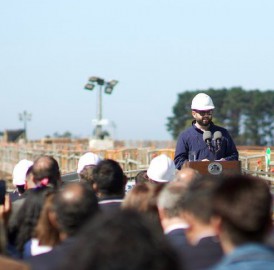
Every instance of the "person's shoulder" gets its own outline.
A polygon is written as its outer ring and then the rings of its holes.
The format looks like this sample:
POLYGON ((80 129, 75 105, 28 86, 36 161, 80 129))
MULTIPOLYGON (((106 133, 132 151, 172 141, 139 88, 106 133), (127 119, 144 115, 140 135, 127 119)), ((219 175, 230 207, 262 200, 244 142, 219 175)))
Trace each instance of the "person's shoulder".
POLYGON ((25 260, 33 269, 41 270, 54 269, 58 269, 58 267, 60 263, 67 255, 69 251, 74 245, 74 241, 70 241, 66 240, 60 244, 54 247, 51 251, 30 257, 25 260))
POLYGON ((247 244, 236 248, 233 252, 225 256, 221 262, 214 268, 211 270, 240 270, 244 268, 244 267, 248 267, 248 269, 259 269, 270 270, 274 269, 274 252, 272 248, 264 245, 258 244, 247 244))
POLYGON ((119 211, 121 210, 121 206, 123 199, 123 197, 108 197, 110 198, 105 197, 104 199, 99 200, 99 206, 101 210, 102 211, 107 213, 116 212, 114 211, 119 211))
POLYGON ((191 126, 186 129, 180 132, 179 137, 183 137, 188 135, 189 134, 193 134, 191 133, 195 132, 195 130, 193 126, 191 126))

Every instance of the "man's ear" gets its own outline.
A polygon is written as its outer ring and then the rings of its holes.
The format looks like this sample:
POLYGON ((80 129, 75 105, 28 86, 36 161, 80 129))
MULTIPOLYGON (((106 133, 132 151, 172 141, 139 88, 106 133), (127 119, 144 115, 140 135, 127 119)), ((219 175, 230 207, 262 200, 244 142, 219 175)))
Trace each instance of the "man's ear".
POLYGON ((96 183, 94 182, 93 181, 92 188, 95 192, 96 194, 98 191, 98 187, 96 183))
POLYGON ((221 217, 217 216, 213 216, 210 221, 211 225, 213 229, 216 234, 217 235, 219 236, 222 231, 222 221, 221 217))
POLYGON ((161 220, 163 220, 165 218, 165 214, 164 209, 158 207, 158 211, 160 219, 161 220))
POLYGON ((193 118, 195 118, 196 114, 195 110, 194 112, 193 110, 192 113, 193 118))

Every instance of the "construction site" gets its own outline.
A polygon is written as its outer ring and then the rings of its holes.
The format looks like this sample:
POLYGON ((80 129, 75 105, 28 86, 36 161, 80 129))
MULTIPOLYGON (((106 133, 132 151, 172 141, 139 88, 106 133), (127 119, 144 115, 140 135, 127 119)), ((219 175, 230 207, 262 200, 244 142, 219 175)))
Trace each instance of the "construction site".
MULTIPOLYGON (((54 140, 44 139, 40 141, 24 143, 16 143, 2 142, 0 145, 0 165, 1 177, 7 180, 11 179, 13 169, 16 163, 22 159, 34 160, 41 155, 51 155, 58 161, 62 175, 75 172, 80 156, 89 151, 94 152, 104 159, 114 159, 119 163, 129 178, 134 177, 139 171, 147 169, 152 158, 161 154, 165 154, 173 160, 175 149, 175 141, 114 141, 114 149, 92 149, 87 140, 56 139, 54 140)), ((261 176, 272 183, 274 175, 274 158, 271 153, 269 158, 266 155, 266 147, 248 146, 238 146, 239 156, 241 163, 241 171, 244 173, 261 176)))

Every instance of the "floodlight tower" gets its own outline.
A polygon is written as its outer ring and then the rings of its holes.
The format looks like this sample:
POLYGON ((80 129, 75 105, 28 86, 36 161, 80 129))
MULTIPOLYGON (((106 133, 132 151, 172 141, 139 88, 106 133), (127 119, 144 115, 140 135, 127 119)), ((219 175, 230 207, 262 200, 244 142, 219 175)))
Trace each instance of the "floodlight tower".
POLYGON ((102 128, 102 119, 103 121, 102 112, 102 91, 104 86, 104 92, 107 94, 111 94, 114 88, 118 82, 117 80, 106 81, 99 77, 93 76, 89 78, 89 82, 86 84, 84 88, 91 91, 94 89, 96 84, 99 86, 98 90, 97 109, 97 116, 95 130, 95 138, 98 139, 102 139, 103 135, 102 128))
POLYGON ((24 138, 26 142, 27 140, 27 122, 30 121, 31 121, 31 117, 32 117, 31 113, 26 112, 28 111, 23 111, 23 113, 19 113, 19 120, 22 121, 23 121, 24 125, 24 138))

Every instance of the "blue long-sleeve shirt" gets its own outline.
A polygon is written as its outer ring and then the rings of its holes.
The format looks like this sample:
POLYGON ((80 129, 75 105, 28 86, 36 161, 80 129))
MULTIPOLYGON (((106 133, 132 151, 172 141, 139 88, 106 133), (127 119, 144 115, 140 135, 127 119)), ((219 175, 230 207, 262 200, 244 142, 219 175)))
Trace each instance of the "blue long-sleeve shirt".
POLYGON ((274 252, 273 248, 263 245, 259 243, 248 243, 237 247, 230 253, 225 256, 221 261, 221 262, 211 269, 214 270, 244 270, 242 269, 256 270, 260 269, 265 270, 274 270, 274 252))
POLYGON ((226 129, 222 127, 215 125, 212 122, 209 129, 213 135, 217 131, 221 131, 222 135, 220 146, 220 150, 216 152, 211 148, 211 150, 203 139, 203 131, 199 129, 195 126, 195 121, 193 121, 192 126, 186 130, 181 133, 178 138, 176 148, 174 161, 177 169, 180 169, 183 164, 185 160, 188 160, 188 155, 190 151, 195 151, 197 161, 205 159, 212 160, 219 160, 223 158, 226 160, 238 160, 238 152, 234 143, 230 135, 226 129))

